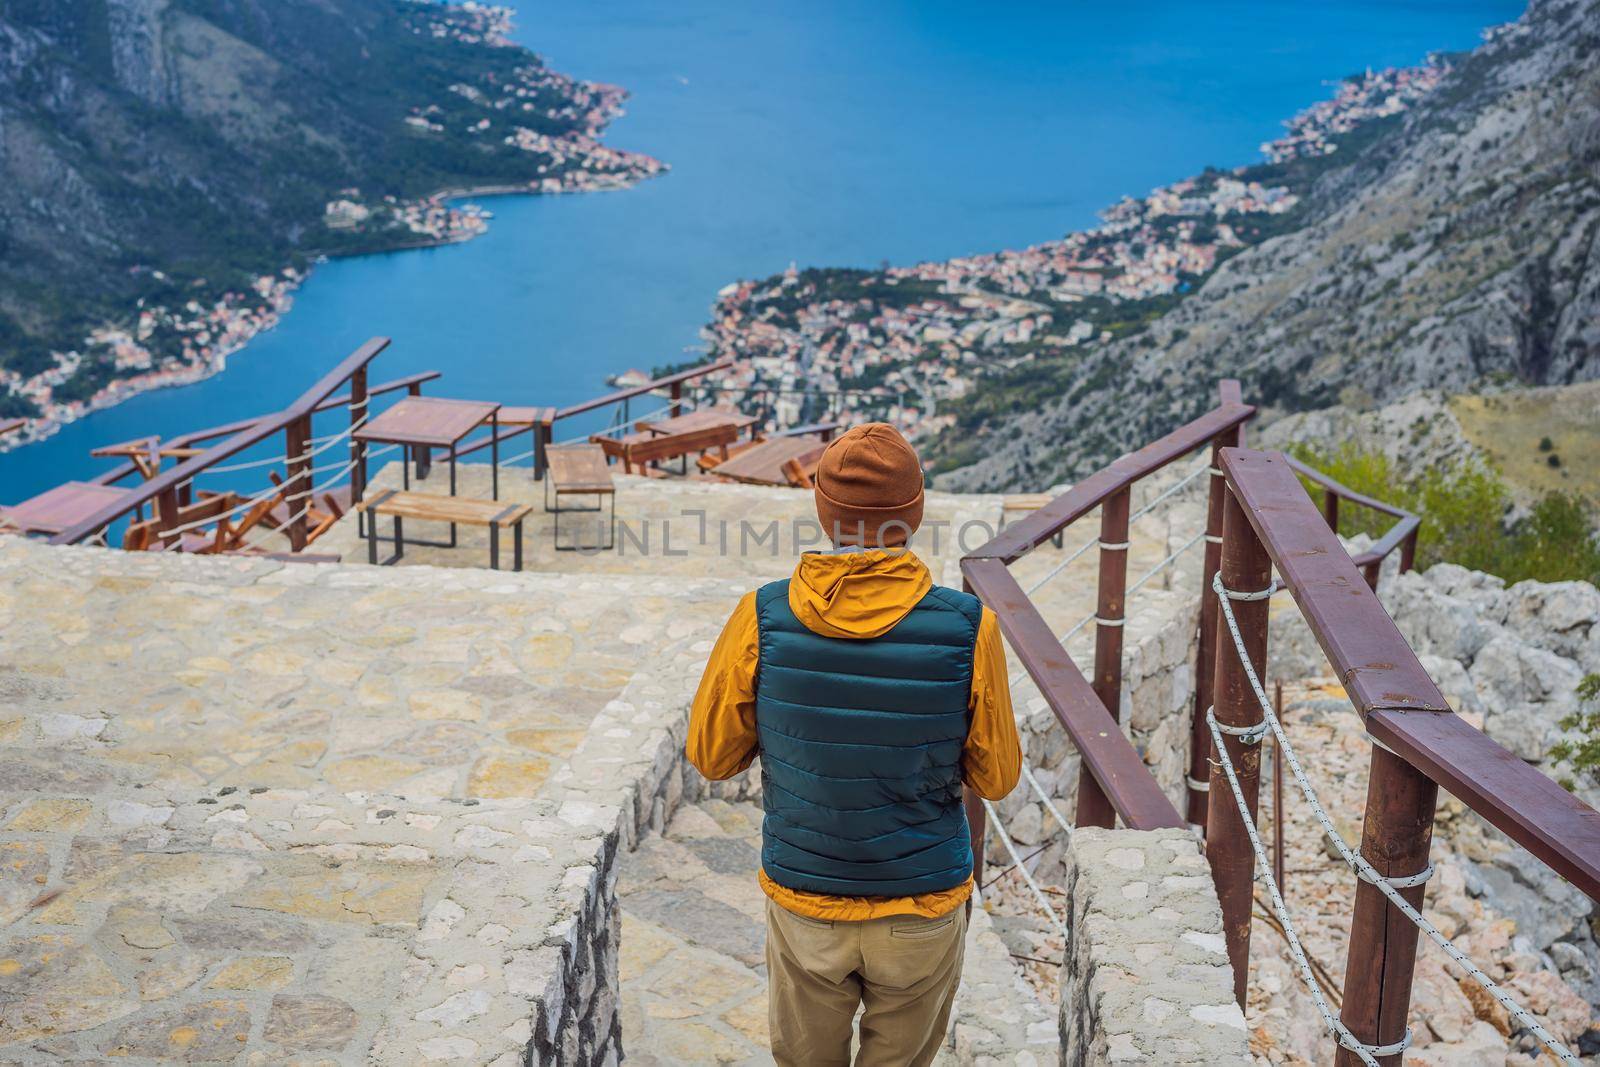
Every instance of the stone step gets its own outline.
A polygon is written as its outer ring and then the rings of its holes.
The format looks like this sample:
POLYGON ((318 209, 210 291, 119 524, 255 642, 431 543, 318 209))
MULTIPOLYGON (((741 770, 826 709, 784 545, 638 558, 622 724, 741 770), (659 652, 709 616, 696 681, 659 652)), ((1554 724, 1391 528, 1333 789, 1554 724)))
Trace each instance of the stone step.
MULTIPOLYGON (((762 811, 757 801, 708 797, 681 805, 663 833, 648 835, 621 862, 616 897, 621 915, 621 990, 623 1046, 629 1063, 680 1065, 711 1063, 768 1064, 764 897, 757 883, 762 811)), ((951 1023, 951 1039, 937 1063, 1053 1063, 1057 1057, 1053 1006, 1042 1003, 1020 979, 986 912, 973 911, 962 981, 951 1023)))

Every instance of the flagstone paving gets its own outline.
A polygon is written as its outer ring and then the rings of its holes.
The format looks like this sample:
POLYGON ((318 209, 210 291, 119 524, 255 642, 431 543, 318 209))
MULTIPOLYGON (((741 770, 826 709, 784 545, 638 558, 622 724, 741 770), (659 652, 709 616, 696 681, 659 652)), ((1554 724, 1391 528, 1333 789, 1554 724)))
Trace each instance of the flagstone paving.
POLYGON ((487 571, 329 567, 48 547, 8 537, 0 548, 0 1063, 100 1062, 407 1063, 422 1058, 486 1062, 527 1045, 531 1011, 524 999, 501 1005, 499 970, 531 933, 536 947, 556 915, 544 905, 594 881, 567 841, 584 833, 585 812, 545 799, 594 718, 644 664, 677 647, 676 674, 687 676, 737 590, 715 579, 497 575, 487 571), (476 879, 497 922, 472 919, 483 958, 433 959, 430 948, 462 921, 476 879), (401 1024, 419 1043, 379 1049, 384 1028, 401 1024), (402 1007, 435 986, 438 1001, 402 1007))

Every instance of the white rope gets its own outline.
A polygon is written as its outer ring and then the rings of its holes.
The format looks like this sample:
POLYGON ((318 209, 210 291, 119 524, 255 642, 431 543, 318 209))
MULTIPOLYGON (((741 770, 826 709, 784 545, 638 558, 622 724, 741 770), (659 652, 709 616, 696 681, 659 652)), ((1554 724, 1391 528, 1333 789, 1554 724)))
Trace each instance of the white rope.
POLYGON ((237 514, 244 512, 281 491, 280 486, 271 486, 224 512, 157 532, 157 536, 164 538, 180 536, 189 531, 213 524, 237 514))
POLYGON ((1326 1002, 1305 954, 1298 932, 1284 902, 1237 778, 1233 764, 1212 711, 1208 709, 1206 720, 1212 731, 1214 746, 1255 855, 1256 877, 1267 884, 1272 908, 1282 927, 1296 967, 1327 1029, 1340 1045, 1353 1051, 1366 1067, 1380 1067, 1373 1051, 1359 1042, 1349 1030, 1333 1013, 1326 1002))
POLYGON ((1099 543, 1097 538, 1085 542, 1064 559, 1026 590, 1026 594, 1030 596, 1060 573, 1090 549, 1094 547, 1099 543))
POLYGON ((1130 516, 1130 523, 1147 514, 1158 505, 1180 491, 1206 472, 1206 468, 1201 467, 1187 475, 1159 494, 1130 516))
MULTIPOLYGON (((344 429, 334 434, 308 441, 307 448, 300 454, 299 461, 308 461, 357 430, 368 421, 368 416, 364 414, 344 429)), ((231 464, 210 466, 196 473, 196 476, 221 474, 289 463, 286 453, 264 459, 231 464)))
MULTIPOLYGON (((1063 646, 1089 623, 1098 621, 1098 614, 1091 612, 1059 636, 1058 640, 1063 646)), ((1008 678, 1009 686, 1015 687, 1017 683, 1028 675, 1025 668, 1008 678)))
POLYGON ((1037 780, 1032 770, 1025 760, 1021 764, 1022 775, 1066 834, 1070 837, 1073 832, 1073 828, 1068 822, 1056 806, 1053 800, 1037 780))
POLYGON ((1067 931, 1064 921, 1060 918, 1044 893, 1025 866, 1001 820, 997 810, 991 802, 986 799, 982 802, 991 824, 1013 862, 1014 869, 1018 870, 1040 905, 1058 931, 1065 937, 1067 931))
POLYGON ((501 466, 507 466, 521 460, 535 455, 536 450, 530 449, 530 450, 508 457, 502 458, 499 462, 501 466))
POLYGON ((1157 564, 1128 588, 1127 594, 1135 592, 1158 574, 1173 564, 1186 552, 1204 539, 1205 534, 1201 533, 1192 538, 1157 564))
MULTIPOLYGON (((1389 880, 1345 842, 1326 813, 1304 771, 1245 650, 1244 643, 1232 607, 1232 600, 1265 599, 1277 591, 1277 583, 1262 591, 1240 593, 1226 589, 1219 573, 1212 583, 1244 671, 1263 711, 1263 724, 1271 729, 1296 781, 1326 837, 1361 879, 1375 886, 1396 909, 1423 932, 1562 1062, 1575 1065, 1580 1062, 1556 1038, 1473 962, 1401 895, 1398 889, 1422 883, 1415 880, 1432 870, 1431 864, 1424 872, 1389 880)), ((1208 714, 1218 752, 1242 811, 1242 817, 1256 850, 1258 866, 1271 887, 1276 902, 1282 903, 1271 880, 1265 855, 1248 814, 1213 715, 1208 714)), ((1302 972, 1326 1018, 1344 1030, 1326 1011, 1307 968, 1302 972)), ((1290 936, 1292 949, 1295 941, 1285 914, 1278 914, 1290 936)))
MULTIPOLYGON (((608 434, 617 430, 628 429, 638 422, 646 421, 673 410, 673 405, 669 404, 646 413, 628 418, 599 430, 576 435, 551 442, 550 447, 588 441, 590 437, 608 434)), ((679 407, 690 406, 680 401, 679 407)))

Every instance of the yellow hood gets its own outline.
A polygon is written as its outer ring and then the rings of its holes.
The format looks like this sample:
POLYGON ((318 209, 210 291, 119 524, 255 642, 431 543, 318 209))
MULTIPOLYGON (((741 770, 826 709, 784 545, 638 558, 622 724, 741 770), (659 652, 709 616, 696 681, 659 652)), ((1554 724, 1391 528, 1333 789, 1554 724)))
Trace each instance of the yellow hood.
POLYGON ((892 628, 920 601, 933 584, 928 569, 912 552, 877 550, 839 554, 805 553, 801 558, 788 585, 788 604, 798 619, 813 632, 826 637, 864 639, 878 637, 892 628))

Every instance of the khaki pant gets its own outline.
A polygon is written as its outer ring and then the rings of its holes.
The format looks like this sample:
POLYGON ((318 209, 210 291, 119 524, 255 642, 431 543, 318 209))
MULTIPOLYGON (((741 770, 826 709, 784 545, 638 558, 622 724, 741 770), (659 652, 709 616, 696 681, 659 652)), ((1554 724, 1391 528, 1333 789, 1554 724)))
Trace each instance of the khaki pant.
POLYGON ((965 905, 938 919, 903 916, 857 922, 816 920, 794 914, 768 900, 766 958, 768 968, 770 1049, 779 1067, 842 1067, 849 1064, 853 1020, 858 1006, 864 1005, 856 1067, 923 1067, 930 1063, 944 1039, 962 964, 967 921, 965 905))

